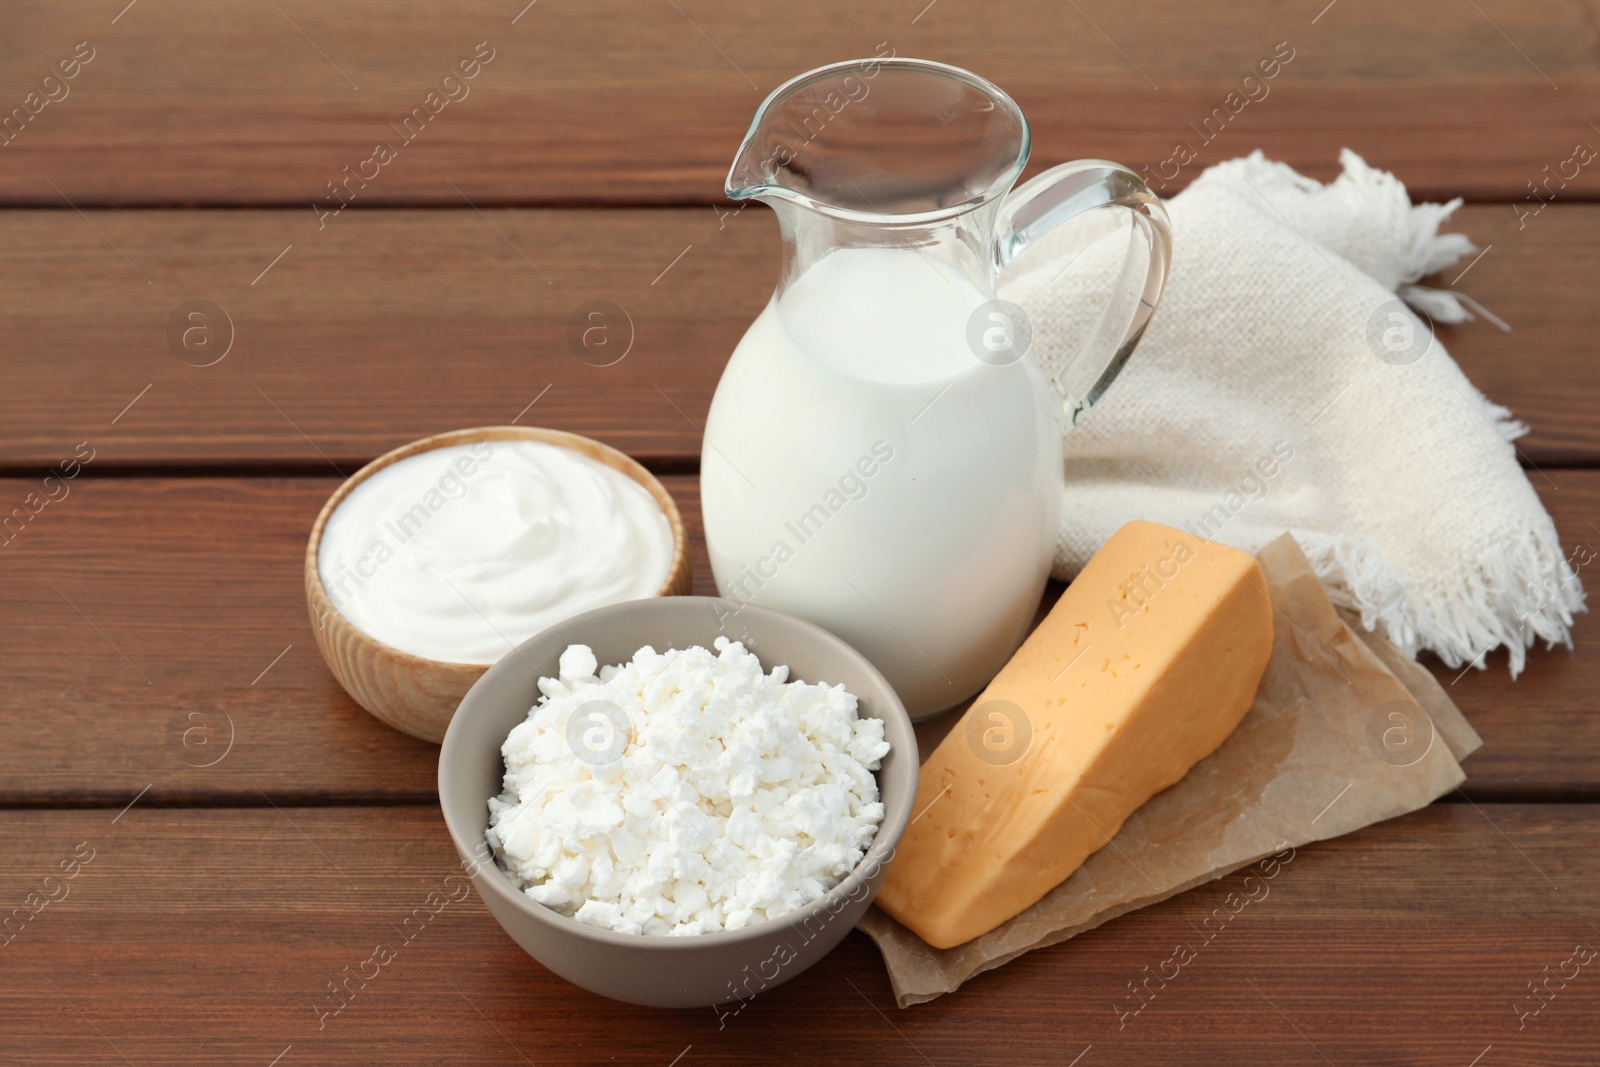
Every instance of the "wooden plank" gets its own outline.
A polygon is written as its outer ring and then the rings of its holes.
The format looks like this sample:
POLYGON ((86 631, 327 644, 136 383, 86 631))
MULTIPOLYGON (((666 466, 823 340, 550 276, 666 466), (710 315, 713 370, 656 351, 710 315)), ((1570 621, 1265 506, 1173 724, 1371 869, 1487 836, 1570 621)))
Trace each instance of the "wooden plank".
MULTIPOLYGON (((11 543, 0 548, 0 616, 12 622, 0 650, 0 670, 9 681, 0 711, 14 726, 0 750, 0 803, 120 805, 148 786, 153 803, 264 803, 262 793, 299 802, 358 798, 427 801, 434 795, 436 750, 378 724, 339 690, 315 650, 300 585, 305 537, 336 479, 113 479, 78 477, 63 500, 48 504, 11 543)), ((1591 754, 1600 750, 1600 650, 1586 618, 1579 625, 1578 652, 1536 650, 1525 675, 1511 683, 1498 655, 1485 671, 1435 670, 1486 741, 1466 764, 1474 797, 1600 797, 1600 773, 1591 754)), ((1600 471, 1552 471, 1560 488, 1544 492, 1569 546, 1600 547, 1600 471)), ((713 593, 703 543, 695 478, 674 475, 664 480, 678 500, 693 540, 696 593, 713 593)), ((35 483, 2 480, 0 501, 20 503, 35 483)))
MULTIPOLYGON (((520 420, 597 436, 649 461, 693 470, 706 412, 722 366, 775 285, 779 234, 770 211, 761 206, 723 218, 712 209, 349 212, 319 233, 310 217, 282 211, 121 212, 10 211, 0 252, 0 314, 8 388, 0 392, 0 465, 12 469, 53 465, 86 440, 97 449, 96 465, 290 463, 347 471, 391 447, 439 430, 520 420), (210 346, 187 349, 169 339, 169 324, 200 299, 221 307, 232 333, 214 310, 210 346), (583 361, 568 328, 599 300, 611 302, 611 346, 583 361)), ((1439 332, 1471 377, 1534 427, 1520 447, 1531 462, 1600 462, 1600 432, 1588 399, 1600 393, 1600 365, 1588 357, 1600 318, 1580 264, 1600 237, 1600 206, 1555 204, 1521 221, 1508 205, 1468 206, 1454 223, 1489 249, 1458 284, 1516 329, 1507 336, 1483 321, 1439 332)))
MULTIPOLYGON (((1600 742, 1592 712, 1600 703, 1600 641, 1592 616, 1578 615, 1573 649, 1537 647, 1529 653, 1527 672, 1512 681, 1503 651, 1485 658, 1481 669, 1445 667, 1431 654, 1422 658, 1483 737, 1485 745, 1466 761, 1467 791, 1476 797, 1519 792, 1525 784, 1537 795, 1600 798, 1600 779, 1579 767, 1600 742), (1567 785, 1546 789, 1535 784, 1547 772, 1567 785), (1525 749, 1519 736, 1524 731, 1538 732, 1540 739, 1525 749)), ((1594 560, 1600 556, 1600 470, 1550 470, 1530 477, 1555 522, 1568 558, 1576 567, 1592 598, 1595 592, 1594 560)))
MULTIPOLYGON (((316 650, 299 578, 310 523, 338 480, 112 480, 79 478, 64 499, 46 506, 4 551, 7 577, 0 590, 13 619, 28 619, 0 649, 0 667, 14 678, 0 714, 30 728, 15 731, 0 761, 0 801, 120 804, 148 785, 157 802, 190 802, 211 796, 264 804, 263 795, 294 799, 425 799, 434 795, 438 747, 404 736, 373 719, 338 687, 316 650)), ((696 591, 710 591, 694 478, 668 477, 695 542, 696 591)), ((6 482, 4 499, 21 502, 31 483, 6 482)))
MULTIPOLYGON (((1484 320, 1436 330, 1439 338, 1475 385, 1530 426, 1531 433, 1517 442, 1525 464, 1593 464, 1600 458, 1600 425, 1593 417, 1593 398, 1600 397, 1600 367, 1592 357, 1593 338, 1600 329, 1600 308, 1592 298, 1591 276, 1570 264, 1583 262, 1588 242, 1600 237, 1600 206, 1543 207, 1519 205, 1471 205, 1459 211, 1447 228, 1467 233, 1480 248, 1481 258, 1466 261, 1426 281, 1430 285, 1465 292, 1507 323, 1511 332, 1502 332, 1484 320)), ((1533 479, 1546 490, 1551 484, 1537 475, 1533 479)))
POLYGON ((221 1065, 336 1063, 734 1064, 860 1062, 892 1064, 1055 1063, 1241 1064, 1399 1063, 1462 1067, 1470 1063, 1592 1064, 1600 1054, 1600 985, 1585 965, 1519 1026, 1514 1005, 1537 1006, 1527 984, 1564 969, 1576 946, 1600 943, 1593 921, 1600 878, 1600 818, 1592 806, 1442 805, 1298 852, 1267 881, 1236 874, 1011 963, 930 1004, 897 1012, 877 951, 856 933, 813 969, 732 1012, 647 1010, 614 1003, 570 987, 523 954, 452 874, 456 859, 437 811, 410 807, 163 812, 139 804, 125 811, 0 813, 0 833, 11 844, 0 868, 0 904, 20 907, 31 891, 56 896, 10 936, 0 988, 8 1054, 26 1064, 198 1062, 221 1065), (1182 942, 1197 954, 1133 1016, 1129 984, 1160 968, 1182 942), (362 970, 380 945, 394 957, 351 991, 338 1015, 319 1016, 330 983, 362 970), (92 853, 72 879, 59 878, 59 863, 92 853))
MULTIPOLYGON (((515 0, 344 5, 177 2, 137 5, 31 0, 11 5, 0 60, 8 75, 0 105, 38 109, 15 123, 0 176, 0 204, 284 203, 304 214, 382 141, 397 153, 357 195, 362 204, 415 203, 711 203, 755 105, 784 79, 821 64, 884 50, 952 62, 995 78, 1019 100, 1033 121, 1038 164, 1097 155, 1155 168, 1186 143, 1200 158, 1177 173, 1175 189, 1203 164, 1260 147, 1312 173, 1325 174, 1345 144, 1406 172, 1418 190, 1510 200, 1592 134, 1585 105, 1600 87, 1589 18, 1578 0, 1538 5, 1486 0, 1465 10, 1450 1, 1218 4, 1012 1, 999 4, 886 5, 871 10, 845 0, 761 10, 709 0, 639 7, 624 0, 526 7, 515 0), (1227 101, 1282 42, 1293 59, 1245 105, 1227 101), (441 80, 482 41, 495 57, 469 82, 451 89, 441 80), (95 57, 70 82, 47 85, 42 79, 87 39, 95 57), (395 128, 435 91, 438 114, 408 143, 395 128), (1224 107, 1221 134, 1206 134, 1202 121, 1224 107)), ((1591 168, 1568 191, 1594 196, 1600 180, 1591 168)))

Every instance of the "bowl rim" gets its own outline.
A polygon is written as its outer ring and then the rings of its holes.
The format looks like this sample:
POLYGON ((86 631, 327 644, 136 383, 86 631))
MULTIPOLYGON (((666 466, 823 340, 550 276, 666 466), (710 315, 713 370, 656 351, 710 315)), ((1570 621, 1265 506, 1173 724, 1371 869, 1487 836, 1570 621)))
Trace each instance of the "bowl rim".
MULTIPOLYGON (((892 862, 915 805, 920 768, 912 766, 903 807, 886 802, 879 772, 873 772, 880 785, 880 802, 885 802, 885 817, 861 859, 841 881, 818 898, 777 918, 765 919, 742 928, 687 936, 628 934, 584 923, 530 899, 511 882, 483 841, 479 846, 465 840, 457 827, 443 783, 446 765, 455 760, 465 719, 458 707, 439 749, 439 794, 441 815, 459 855, 475 857, 460 864, 482 891, 486 883, 499 898, 553 931, 604 944, 658 952, 688 952, 706 944, 733 945, 764 940, 777 930, 802 923, 828 905, 833 916, 849 905, 844 902, 867 883, 892 862)), ((680 596, 667 601, 651 598, 595 608, 550 627, 584 623, 608 613, 656 610, 650 605, 698 603, 727 606, 759 616, 771 616, 807 629, 834 653, 854 662, 875 676, 891 699, 879 717, 885 722, 887 738, 892 721, 909 746, 912 763, 919 764, 915 727, 893 687, 864 655, 835 634, 807 620, 774 609, 718 597, 680 596)), ((495 672, 548 633, 548 629, 524 641, 489 669, 495 672)))
POLYGON ((629 455, 603 442, 572 432, 538 427, 507 424, 445 431, 407 442, 376 457, 346 478, 322 506, 308 536, 304 568, 307 589, 314 592, 312 608, 320 629, 330 615, 336 615, 359 641, 381 648, 401 666, 424 667, 462 672, 485 672, 492 664, 470 663, 426 657, 394 647, 359 626, 334 604, 319 570, 320 545, 329 517, 356 487, 382 469, 413 456, 442 448, 491 440, 532 441, 566 448, 626 475, 647 491, 666 515, 674 543, 666 577, 652 598, 667 597, 683 584, 688 571, 688 539, 680 511, 670 494, 652 473, 629 455))

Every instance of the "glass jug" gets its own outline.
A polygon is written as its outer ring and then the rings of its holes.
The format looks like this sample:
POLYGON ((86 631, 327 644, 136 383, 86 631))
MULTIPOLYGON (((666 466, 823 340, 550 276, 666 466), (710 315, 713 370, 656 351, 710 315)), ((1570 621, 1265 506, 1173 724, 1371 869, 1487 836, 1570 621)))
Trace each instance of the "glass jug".
POLYGON ((917 719, 955 706, 985 686, 1026 636, 1047 580, 1064 500, 1061 435, 1106 388, 1142 335, 1162 291, 1170 255, 1169 227, 1159 199, 1127 168, 1098 159, 1061 165, 1011 191, 1030 154, 1030 133, 1019 107, 995 85, 965 70, 928 61, 891 58, 838 63, 803 74, 775 90, 759 108, 730 171, 725 190, 733 200, 761 199, 775 209, 783 236, 781 273, 774 295, 733 352, 713 397, 701 455, 702 510, 711 563, 721 595, 736 602, 722 629, 738 638, 737 609, 750 602, 808 618, 854 645, 879 668, 917 719), (998 274, 1031 243, 1071 216, 1106 207, 1124 209, 1129 248, 1107 312, 1051 384, 1030 348, 1027 313, 995 297, 998 274))

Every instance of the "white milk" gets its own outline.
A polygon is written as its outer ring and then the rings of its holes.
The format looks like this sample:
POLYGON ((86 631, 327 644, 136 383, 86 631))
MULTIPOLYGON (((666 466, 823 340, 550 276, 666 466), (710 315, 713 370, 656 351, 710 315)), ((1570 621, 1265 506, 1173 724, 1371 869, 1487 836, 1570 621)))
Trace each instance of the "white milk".
MULTIPOLYGON (((958 703, 984 686, 1019 644, 1036 610, 1053 549, 1060 504, 1059 404, 1030 356, 1005 367, 979 361, 967 342, 968 320, 986 298, 953 268, 910 250, 849 248, 828 253, 758 316, 731 357, 711 406, 702 458, 702 503, 712 567, 723 596, 798 614, 834 632, 866 654, 891 682, 913 715, 925 715, 958 703)), ((741 635, 736 615, 723 623, 730 636, 741 635)))

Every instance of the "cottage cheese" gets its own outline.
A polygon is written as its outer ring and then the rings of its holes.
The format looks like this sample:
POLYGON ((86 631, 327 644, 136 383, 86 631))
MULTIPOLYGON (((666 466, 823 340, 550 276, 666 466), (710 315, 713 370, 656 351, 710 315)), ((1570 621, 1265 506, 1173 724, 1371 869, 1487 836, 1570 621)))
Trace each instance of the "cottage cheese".
POLYGON ((646 645, 626 665, 600 667, 587 646, 571 645, 560 658, 559 677, 539 679, 542 697, 501 748, 506 768, 503 795, 490 799, 487 838, 505 871, 532 899, 586 923, 617 931, 653 935, 686 935, 740 928, 796 910, 826 893, 858 865, 885 814, 874 775, 888 749, 881 720, 857 716, 857 698, 842 687, 789 681, 785 665, 763 674, 760 661, 740 644, 718 637, 714 653, 700 646, 658 653, 646 645))

